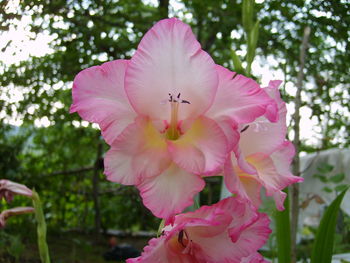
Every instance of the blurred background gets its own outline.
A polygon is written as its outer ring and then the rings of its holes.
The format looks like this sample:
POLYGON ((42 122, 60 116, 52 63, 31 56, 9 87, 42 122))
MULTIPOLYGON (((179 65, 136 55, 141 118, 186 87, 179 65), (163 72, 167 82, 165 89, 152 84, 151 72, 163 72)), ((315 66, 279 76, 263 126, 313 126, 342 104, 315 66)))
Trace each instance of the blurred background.
MULTIPOLYGON (((131 57, 144 33, 159 19, 176 16, 190 25, 202 46, 216 62, 234 71, 233 49, 243 62, 247 53, 246 41, 242 21, 241 1, 217 0, 190 0, 186 1, 166 0, 54 0, 14 1, 2 0, 0 7, 0 177, 25 184, 39 193, 43 202, 49 235, 48 240, 53 262, 106 262, 101 255, 116 244, 128 243, 140 250, 156 232, 160 223, 143 205, 135 188, 108 182, 103 175, 103 157, 108 148, 100 136, 98 126, 85 122, 76 114, 69 114, 72 81, 76 74, 83 69, 112 60, 131 57)), ((293 117, 300 65, 300 48, 305 27, 310 27, 311 31, 304 60, 304 80, 301 91, 300 154, 306 158, 302 163, 301 175, 309 177, 300 198, 302 218, 308 218, 306 223, 301 219, 298 238, 300 244, 298 256, 300 260, 309 256, 308 240, 312 239, 317 225, 309 215, 303 215, 303 210, 312 204, 319 214, 327 204, 327 195, 334 194, 342 190, 349 179, 349 171, 350 117, 350 43, 350 2, 346 0, 295 0, 289 1, 255 0, 255 19, 261 20, 255 60, 252 65, 252 76, 265 87, 269 80, 278 79, 283 80, 281 91, 283 98, 288 104, 289 139, 294 140, 293 117), (324 156, 326 152, 336 152, 341 157, 326 157, 315 167, 315 157, 324 156), (307 193, 316 181, 319 186, 317 193, 307 193)), ((34 216, 20 216, 10 219, 6 228, 0 231, 0 262, 39 262, 36 248, 34 216)), ((350 220, 345 208, 341 216, 335 248, 338 253, 350 252, 350 220)), ((219 201, 222 179, 215 177, 210 179, 200 198, 200 204, 209 204, 219 201)), ((266 248, 266 254, 274 256, 274 235, 266 248)), ((28 205, 27 200, 17 197, 10 206, 28 205)), ((0 211, 9 206, 0 200, 0 211)), ((273 213, 273 205, 264 208, 273 213)))

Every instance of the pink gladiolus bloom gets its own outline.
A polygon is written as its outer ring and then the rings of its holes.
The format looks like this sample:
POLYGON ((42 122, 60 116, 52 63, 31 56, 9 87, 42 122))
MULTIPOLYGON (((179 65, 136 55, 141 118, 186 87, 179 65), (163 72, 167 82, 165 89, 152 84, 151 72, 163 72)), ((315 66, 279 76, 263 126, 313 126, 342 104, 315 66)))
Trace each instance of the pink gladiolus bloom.
POLYGON ((0 228, 1 228, 5 227, 6 221, 9 217, 16 215, 24 214, 29 213, 35 212, 33 207, 15 207, 17 208, 13 208, 6 210, 2 211, 0 214, 0 228))
POLYGON ((231 197, 225 199, 214 205, 210 206, 204 206, 195 211, 175 216, 174 224, 165 226, 163 233, 160 237, 151 239, 139 258, 127 259, 127 263, 141 262, 144 263, 170 263, 174 262, 185 263, 199 263, 203 262, 210 263, 219 263, 264 262, 262 257, 258 254, 257 250, 263 246, 271 232, 267 215, 259 213, 248 204, 241 202, 235 198, 231 197))
POLYGON ((284 210, 283 204, 286 196, 281 190, 291 184, 303 181, 303 178, 291 175, 290 166, 295 153, 294 146, 290 142, 285 140, 287 131, 286 122, 286 106, 280 97, 278 89, 280 81, 271 81, 265 91, 277 102, 279 117, 277 123, 272 123, 268 120, 270 112, 268 110, 264 117, 260 117, 249 125, 240 127, 242 130, 238 146, 235 150, 237 155, 226 162, 224 170, 224 177, 227 188, 233 193, 259 207, 261 202, 260 197, 260 193, 261 187, 265 187, 267 196, 273 196, 278 210, 284 210))
POLYGON ((201 177, 214 174, 223 167, 228 154, 236 146, 239 136, 237 125, 250 122, 269 112, 271 121, 276 121, 277 111, 276 104, 256 82, 243 76, 238 75, 215 64, 209 55, 201 49, 189 26, 173 18, 160 21, 147 32, 141 41, 133 57, 129 60, 117 60, 83 70, 74 78, 72 112, 78 112, 83 119, 99 124, 104 138, 111 147, 105 157, 105 172, 108 180, 127 185, 135 185, 139 190, 145 205, 158 217, 167 218, 179 212, 193 203, 193 196, 204 188, 204 181, 201 177))
POLYGON ((5 198, 7 202, 13 201, 12 200, 14 195, 22 195, 30 197, 32 196, 32 190, 31 190, 25 186, 26 185, 16 183, 5 179, 1 179, 0 182, 0 200, 3 198, 5 198))

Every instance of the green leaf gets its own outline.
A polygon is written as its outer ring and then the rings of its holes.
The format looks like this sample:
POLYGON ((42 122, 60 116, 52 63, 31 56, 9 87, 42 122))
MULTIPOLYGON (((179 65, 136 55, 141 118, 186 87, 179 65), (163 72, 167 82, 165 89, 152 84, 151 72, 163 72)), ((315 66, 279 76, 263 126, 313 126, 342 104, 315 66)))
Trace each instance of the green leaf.
POLYGON ((333 191, 330 187, 326 186, 322 188, 322 190, 328 193, 331 193, 333 191))
POLYGON ((343 173, 341 173, 330 177, 329 180, 334 183, 339 183, 344 180, 345 176, 345 174, 343 173))
POLYGON ((247 74, 250 75, 251 70, 251 66, 255 56, 256 51, 256 47, 258 39, 259 31, 259 21, 257 21, 254 25, 252 29, 249 33, 248 41, 247 60, 247 74))
POLYGON ((244 67, 243 69, 242 63, 240 59, 234 50, 232 49, 231 55, 232 53, 232 59, 234 67, 234 71, 239 74, 243 74, 246 75, 245 72, 244 67))
POLYGON ((46 239, 47 230, 45 218, 40 198, 38 194, 34 189, 33 191, 32 200, 35 211, 35 216, 37 223, 38 246, 41 263, 50 263, 50 260, 49 251, 46 239))
POLYGON ((325 183, 329 181, 329 178, 327 176, 318 174, 314 174, 313 176, 314 178, 318 178, 321 182, 325 183))
POLYGON ((321 220, 317 233, 316 237, 312 251, 311 259, 311 263, 331 263, 333 251, 334 240, 336 224, 339 208, 345 194, 348 189, 347 187, 341 194, 340 193, 327 209, 324 215, 321 220))
POLYGON ((336 192, 341 192, 348 188, 348 185, 344 184, 340 184, 342 185, 338 185, 334 188, 336 192))
POLYGON ((160 236, 165 225, 165 221, 166 220, 162 219, 158 228, 157 235, 158 238, 160 236))
POLYGON ((319 172, 323 174, 331 172, 333 169, 335 167, 327 163, 323 163, 325 164, 320 165, 317 169, 319 172))
POLYGON ((290 211, 289 207, 288 188, 287 188, 283 191, 287 193, 287 197, 284 203, 285 209, 284 211, 277 211, 275 218, 276 226, 276 230, 277 254, 278 262, 281 263, 291 262, 291 243, 290 224, 289 211, 290 211))
POLYGON ((253 19, 254 1, 255 0, 243 0, 242 7, 242 22, 244 29, 248 35, 252 27, 253 19))

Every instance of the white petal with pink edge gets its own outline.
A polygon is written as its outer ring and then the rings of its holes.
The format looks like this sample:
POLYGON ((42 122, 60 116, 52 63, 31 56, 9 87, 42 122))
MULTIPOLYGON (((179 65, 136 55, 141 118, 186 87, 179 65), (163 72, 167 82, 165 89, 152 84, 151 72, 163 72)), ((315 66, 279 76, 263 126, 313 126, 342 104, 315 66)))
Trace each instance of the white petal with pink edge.
POLYGON ((270 97, 275 100, 278 107, 278 122, 270 122, 266 117, 260 117, 248 125, 241 128, 246 128, 241 134, 240 142, 239 143, 239 147, 244 156, 259 152, 269 154, 276 150, 284 141, 286 136, 287 131, 286 120, 286 112, 287 112, 285 103, 281 100, 280 95, 278 89, 278 85, 279 81, 271 81, 269 87, 265 88, 270 97))
POLYGON ((154 127, 151 122, 146 119, 138 118, 134 123, 129 125, 113 143, 111 149, 106 154, 104 164, 105 162, 105 172, 108 180, 128 185, 134 185, 139 183, 146 178, 158 175, 170 165, 171 161, 170 157, 167 151, 167 145, 164 139, 154 127))
POLYGON ((184 129, 184 134, 179 139, 172 141, 168 141, 169 151, 174 162, 179 166, 191 173, 202 175, 217 170, 220 166, 224 164, 229 148, 225 134, 217 123, 209 118, 202 117, 192 122, 188 121, 188 126, 186 120, 183 124, 184 127, 189 126, 184 129))
POLYGON ((163 106, 161 102, 169 100, 169 93, 175 97, 181 93, 181 99, 191 102, 179 108, 179 120, 190 118, 195 118, 203 114, 211 105, 216 93, 218 80, 214 62, 208 54, 202 50, 200 45, 193 34, 191 28, 176 18, 161 20, 146 33, 141 41, 135 54, 131 60, 126 73, 125 82, 126 92, 133 107, 140 115, 144 115, 154 119, 169 120, 170 114, 170 105, 166 103, 163 106))
POLYGON ((240 260, 242 261, 239 263, 270 263, 269 261, 265 260, 262 256, 262 255, 257 252, 253 254, 252 254, 249 256, 240 260))
POLYGON ((246 228, 242 232, 239 238, 236 242, 236 246, 243 248, 248 247, 252 251, 256 251, 263 246, 266 242, 269 236, 272 231, 269 227, 270 221, 267 215, 265 214, 259 213, 257 218, 255 222, 246 228))
MULTIPOLYGON (((245 230, 256 221, 258 217, 257 212, 245 203, 239 201, 235 198, 227 198, 212 206, 199 209, 202 210, 207 210, 205 214, 214 214, 212 221, 218 220, 218 216, 231 215, 231 222, 229 225, 225 224, 228 228, 221 232, 214 231, 212 236, 205 234, 203 235, 204 231, 199 231, 193 226, 186 225, 186 229, 192 241, 198 245, 202 250, 195 251, 200 255, 196 255, 196 258, 202 258, 208 260, 205 262, 218 263, 223 262, 236 263, 240 262, 241 258, 246 257, 257 250, 255 247, 249 246, 242 242, 236 241, 240 240, 245 230), (237 240, 232 241, 231 232, 236 232, 237 240)), ((187 214, 190 218, 196 216, 197 211, 187 214)), ((207 226, 209 233, 212 226, 209 224, 207 226)), ((203 211, 197 215, 202 216, 203 211)), ((255 240, 251 238, 251 242, 255 242, 255 240)), ((175 218, 175 223, 178 221, 175 218)))
POLYGON ((201 191, 204 187, 205 184, 203 179, 196 175, 187 172, 174 164, 171 164, 170 167, 159 175, 145 180, 137 186, 139 190, 145 206, 152 211, 155 216, 166 219, 174 215, 183 211, 183 209, 193 204, 194 195, 201 191))
POLYGON ((258 178, 257 178, 266 190, 266 196, 273 196, 276 202, 277 209, 282 210, 284 209, 283 204, 286 195, 281 191, 286 187, 291 184, 303 181, 303 178, 292 175, 290 171, 290 164, 292 160, 294 153, 294 148, 291 143, 286 141, 270 156, 260 153, 253 154, 247 157, 248 162, 256 168, 258 172, 258 178))
POLYGON ((250 201, 250 198, 245 189, 236 171, 234 170, 238 170, 233 165, 230 157, 228 157, 225 163, 224 168, 224 182, 227 189, 232 193, 237 195, 237 198, 250 201))
POLYGON ((95 66, 81 71, 75 78, 73 84, 73 103, 70 110, 71 113, 76 112, 85 120, 91 122, 98 123, 102 131, 102 134, 108 144, 112 144, 114 140, 128 125, 134 121, 136 114, 129 102, 124 89, 124 77, 128 61, 124 60, 117 60, 105 63, 100 66, 95 66))
POLYGON ((219 78, 219 84, 215 99, 211 107, 205 115, 215 120, 222 116, 228 117, 235 121, 239 124, 252 122, 257 118, 265 114, 268 107, 271 115, 277 115, 277 105, 255 81, 242 75, 236 75, 236 73, 232 72, 225 68, 217 65, 216 68, 219 78), (272 112, 274 108, 276 112, 272 112))
POLYGON ((141 256, 137 258, 131 258, 126 260, 126 263, 135 263, 139 262, 146 263, 163 263, 168 262, 167 256, 167 252, 165 246, 165 242, 166 236, 162 236, 158 238, 153 238, 149 241, 147 246, 144 248, 144 252, 142 252, 141 256))

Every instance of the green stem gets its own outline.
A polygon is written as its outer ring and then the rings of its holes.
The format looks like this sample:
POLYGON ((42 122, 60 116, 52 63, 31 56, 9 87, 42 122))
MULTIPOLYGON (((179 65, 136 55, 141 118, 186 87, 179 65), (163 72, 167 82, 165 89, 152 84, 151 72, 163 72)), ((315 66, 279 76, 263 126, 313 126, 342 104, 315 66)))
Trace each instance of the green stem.
POLYGON ((291 261, 291 241, 290 224, 290 220, 289 213, 290 213, 288 193, 288 188, 287 188, 283 191, 287 193, 287 197, 284 203, 285 210, 276 212, 275 220, 276 224, 277 253, 278 261, 280 263, 290 263, 291 261))
POLYGON ((165 224, 165 220, 163 219, 162 219, 158 228, 157 235, 158 238, 161 234, 162 232, 163 227, 164 229, 165 224))
POLYGON ((38 193, 34 190, 33 189, 32 201, 33 199, 33 204, 35 211, 35 215, 37 222, 38 245, 40 257, 42 263, 50 263, 50 260, 48 246, 46 240, 46 231, 47 229, 44 215, 41 202, 38 193))

